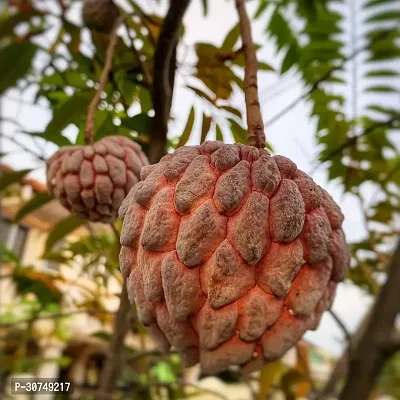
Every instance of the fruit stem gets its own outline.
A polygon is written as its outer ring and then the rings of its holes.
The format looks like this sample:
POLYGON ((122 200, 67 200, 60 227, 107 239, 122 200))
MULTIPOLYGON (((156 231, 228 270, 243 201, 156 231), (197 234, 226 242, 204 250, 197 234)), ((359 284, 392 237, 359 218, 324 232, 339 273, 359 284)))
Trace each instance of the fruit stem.
POLYGON ((262 118, 258 94, 257 75, 258 65, 254 43, 252 37, 250 22, 245 6, 245 0, 236 0, 236 6, 239 16, 239 22, 241 35, 242 39, 245 62, 244 74, 244 87, 246 107, 248 131, 247 140, 249 145, 254 146, 260 149, 265 147, 265 139, 264 126, 262 118))
POLYGON ((114 52, 117 42, 118 37, 117 32, 119 26, 124 20, 126 16, 121 14, 117 19, 111 32, 109 38, 108 46, 106 52, 106 57, 104 66, 101 75, 98 88, 88 108, 85 130, 85 141, 87 145, 93 144, 94 134, 94 121, 95 113, 101 97, 101 95, 107 83, 109 74, 112 67, 112 61, 114 52))

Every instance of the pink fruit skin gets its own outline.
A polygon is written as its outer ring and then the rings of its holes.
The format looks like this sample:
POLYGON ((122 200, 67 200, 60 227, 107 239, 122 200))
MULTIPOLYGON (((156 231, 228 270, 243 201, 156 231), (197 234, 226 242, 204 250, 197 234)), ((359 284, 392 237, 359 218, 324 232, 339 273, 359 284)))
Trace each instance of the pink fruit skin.
POLYGON ((50 194, 58 198, 62 205, 74 214, 94 222, 112 223, 117 217, 118 210, 122 202, 133 186, 139 181, 141 168, 148 164, 148 160, 138 144, 124 137, 118 136, 109 136, 90 146, 76 146, 64 147, 57 151, 47 162, 47 183, 50 194))
POLYGON ((246 373, 259 368, 265 363, 279 358, 296 343, 308 329, 316 329, 323 312, 331 306, 338 281, 344 280, 350 261, 350 253, 341 228, 343 217, 340 209, 328 194, 290 160, 282 156, 272 156, 266 151, 238 144, 228 145, 221 142, 206 142, 199 146, 183 147, 163 158, 158 164, 144 167, 141 173, 142 180, 131 190, 118 212, 124 221, 121 239, 122 248, 120 258, 122 274, 128 279, 128 290, 131 301, 136 303, 139 318, 164 350, 173 347, 181 353, 184 364, 190 366, 200 362, 204 372, 215 373, 233 365, 239 365, 246 373))

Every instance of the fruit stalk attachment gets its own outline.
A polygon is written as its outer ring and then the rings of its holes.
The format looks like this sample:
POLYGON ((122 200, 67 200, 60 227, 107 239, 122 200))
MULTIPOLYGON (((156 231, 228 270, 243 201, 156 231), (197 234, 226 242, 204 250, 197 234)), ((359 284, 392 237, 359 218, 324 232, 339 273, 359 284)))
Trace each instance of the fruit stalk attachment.
POLYGON ((111 32, 109 38, 108 46, 106 52, 106 57, 105 62, 100 79, 98 88, 89 106, 87 116, 85 130, 85 143, 89 145, 93 144, 94 134, 94 121, 95 113, 101 97, 101 95, 107 83, 109 74, 112 67, 112 61, 114 52, 117 42, 118 37, 117 35, 117 31, 119 27, 124 20, 126 15, 120 15, 117 19, 111 32))
POLYGON ((240 29, 242 39, 245 63, 244 87, 248 130, 248 144, 256 147, 260 149, 265 147, 265 139, 264 126, 262 118, 259 100, 257 78, 258 65, 254 43, 252 37, 250 22, 245 6, 245 0, 236 0, 236 7, 238 12, 240 29))

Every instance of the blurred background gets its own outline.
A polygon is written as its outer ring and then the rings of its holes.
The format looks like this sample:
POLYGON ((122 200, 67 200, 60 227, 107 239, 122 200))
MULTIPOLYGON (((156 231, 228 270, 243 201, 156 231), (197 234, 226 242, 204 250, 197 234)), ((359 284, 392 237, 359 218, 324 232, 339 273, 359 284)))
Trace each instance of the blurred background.
MULTIPOLYGON (((259 372, 246 375, 234 369, 215 376, 204 376, 198 366, 184 370, 177 354, 161 354, 135 316, 134 306, 123 320, 123 346, 117 350, 113 338, 120 302, 122 279, 118 266, 120 220, 114 227, 88 222, 73 216, 46 192, 45 161, 61 146, 84 143, 84 127, 87 108, 97 86, 104 63, 108 34, 86 26, 81 19, 83 0, 5 0, 0 3, 0 120, 1 208, 0 231, 0 385, 4 398, 24 399, 9 394, 10 378, 20 376, 75 379, 75 395, 54 398, 94 399, 100 385, 102 371, 111 350, 121 352, 121 362, 115 391, 108 398, 151 399, 314 399, 332 378, 340 388, 346 372, 343 368, 334 376, 352 337, 356 341, 359 328, 387 276, 387 267, 400 232, 400 2, 395 0, 247 0, 259 62, 259 92, 268 145, 272 153, 286 155, 332 195, 345 214, 344 231, 352 249, 351 269, 345 282, 340 285, 331 312, 324 315, 318 330, 309 333, 279 361, 267 365, 259 372)), ((218 139, 229 143, 246 141, 243 77, 244 62, 234 0, 193 0, 186 13, 178 47, 175 85, 168 136, 169 152, 183 145, 218 139)), ((115 0, 115 4, 128 16, 120 27, 112 71, 95 117, 96 140, 115 133, 135 139, 148 153, 154 112, 151 95, 154 49, 170 2, 159 0, 115 0)), ((400 358, 394 354, 386 364, 370 399, 400 399, 400 358)))

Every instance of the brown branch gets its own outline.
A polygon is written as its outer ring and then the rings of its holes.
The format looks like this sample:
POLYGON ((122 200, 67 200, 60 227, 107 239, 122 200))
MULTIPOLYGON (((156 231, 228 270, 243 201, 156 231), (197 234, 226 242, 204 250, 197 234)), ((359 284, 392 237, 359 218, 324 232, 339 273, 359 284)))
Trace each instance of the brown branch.
POLYGON ((376 380, 386 361, 390 358, 393 353, 389 351, 382 343, 390 341, 394 327, 394 325, 397 314, 400 310, 400 292, 398 289, 398 282, 400 282, 400 239, 388 268, 387 281, 383 286, 372 309, 371 316, 366 326, 366 328, 359 342, 355 347, 353 352, 350 354, 349 367, 345 386, 340 396, 340 400, 363 400, 367 399, 373 388, 376 380))
POLYGON ((256 51, 252 37, 250 22, 246 10, 244 0, 236 0, 236 6, 239 16, 241 34, 242 38, 245 63, 244 86, 248 129, 247 140, 249 145, 254 146, 260 149, 265 147, 265 135, 260 106, 258 92, 257 76, 258 66, 256 51))
POLYGON ((170 78, 175 75, 176 65, 176 49, 179 37, 179 32, 182 22, 184 14, 191 0, 171 0, 169 9, 162 25, 155 52, 153 70, 153 81, 152 96, 155 115, 153 121, 151 143, 149 155, 149 160, 151 164, 158 162, 161 157, 165 154, 166 148, 168 128, 168 122, 172 103, 173 89, 173 79, 170 78))
POLYGON ((110 353, 103 370, 101 374, 100 385, 99 391, 96 396, 96 399, 104 399, 109 398, 109 395, 113 393, 116 387, 117 380, 121 369, 123 355, 124 343, 129 327, 129 319, 131 308, 132 308, 128 298, 127 287, 126 281, 124 281, 120 301, 120 305, 115 317, 114 325, 114 329, 111 346, 110 353))
POLYGON ((382 351, 384 351, 390 355, 390 356, 394 354, 399 351, 400 351, 400 331, 394 331, 389 337, 389 339, 384 339, 381 341, 382 351))
POLYGON ((101 97, 102 92, 103 92, 108 80, 108 77, 112 67, 112 61, 114 52, 117 42, 118 38, 117 33, 118 28, 125 18, 125 16, 121 14, 117 19, 113 28, 112 32, 110 33, 108 47, 107 47, 105 63, 102 72, 99 83, 99 86, 89 106, 88 110, 86 123, 85 130, 85 141, 87 145, 93 144, 94 132, 94 121, 95 113, 101 97))
POLYGON ((360 324, 356 332, 352 336, 351 341, 348 345, 345 351, 340 358, 336 363, 331 373, 322 390, 316 396, 315 400, 321 400, 330 399, 333 395, 333 397, 337 397, 337 388, 338 384, 342 377, 346 375, 348 368, 348 362, 352 348, 358 343, 365 330, 372 312, 368 312, 360 324))

